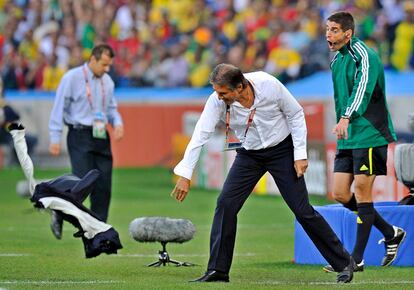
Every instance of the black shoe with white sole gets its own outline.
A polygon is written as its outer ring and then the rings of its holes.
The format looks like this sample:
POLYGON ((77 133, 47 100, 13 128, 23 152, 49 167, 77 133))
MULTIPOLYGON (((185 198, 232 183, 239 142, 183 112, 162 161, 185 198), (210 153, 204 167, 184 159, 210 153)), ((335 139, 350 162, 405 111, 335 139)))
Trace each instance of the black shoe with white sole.
POLYGON ((382 239, 378 242, 379 244, 383 242, 384 242, 386 251, 386 253, 382 260, 381 265, 381 266, 386 267, 391 265, 396 258, 397 256, 398 249, 403 241, 406 235, 406 232, 402 229, 398 227, 394 226, 393 225, 395 233, 395 234, 393 238, 389 240, 382 239))

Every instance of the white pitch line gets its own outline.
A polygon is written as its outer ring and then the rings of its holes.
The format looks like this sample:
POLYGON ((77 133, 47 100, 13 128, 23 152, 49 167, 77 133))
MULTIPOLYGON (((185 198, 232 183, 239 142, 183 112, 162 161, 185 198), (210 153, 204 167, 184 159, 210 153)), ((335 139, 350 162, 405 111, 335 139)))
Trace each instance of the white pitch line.
POLYGON ((0 257, 15 257, 28 256, 32 256, 32 254, 28 254, 12 253, 0 253, 0 257))
MULTIPOLYGON (((240 229, 252 229, 250 228, 259 229, 276 229, 280 228, 280 226, 276 224, 255 225, 253 224, 237 224, 237 228, 240 229)), ((204 224, 202 225, 197 225, 197 229, 201 230, 210 230, 211 228, 211 224, 204 224)))
MULTIPOLYGON (((122 258, 125 257, 133 257, 131 258, 138 257, 142 257, 144 258, 157 256, 157 254, 118 254, 116 255, 112 255, 108 257, 112 257, 114 258, 118 257, 122 258)), ((193 254, 189 255, 181 254, 175 254, 172 256, 177 257, 204 257, 208 255, 206 254, 193 254)))
MULTIPOLYGON (((137 257, 144 257, 142 258, 153 257, 157 255, 155 254, 117 254, 115 255, 110 255, 109 257, 137 257)), ((33 256, 33 254, 7 253, 0 253, 0 257, 18 257, 33 256)), ((207 252, 206 254, 174 254, 174 257, 204 257, 208 256, 207 252)), ((245 257, 249 257, 256 256, 259 254, 253 253, 240 253, 242 254, 235 253, 234 256, 245 257)))
POLYGON ((35 284, 50 285, 59 284, 57 285, 70 284, 68 285, 75 284, 107 284, 126 283, 123 281, 110 280, 104 281, 99 280, 81 281, 75 281, 71 280, 61 281, 55 281, 41 280, 37 281, 33 280, 21 280, 23 281, 15 280, 7 280, 1 281, 0 279, 0 284, 35 284))
MULTIPOLYGON (((279 281, 265 281, 261 282, 257 282, 253 284, 268 285, 305 285, 303 286, 310 285, 338 285, 338 283, 334 282, 322 282, 324 281, 316 282, 317 281, 305 282, 279 281)), ((391 284, 396 285, 403 284, 405 285, 410 284, 414 284, 414 279, 413 281, 409 280, 394 281, 378 280, 373 281, 367 280, 369 281, 351 282, 350 281, 349 285, 379 285, 377 284, 383 285, 387 285, 391 284)))
MULTIPOLYGON (((110 257, 142 257, 146 258, 149 257, 153 257, 157 255, 155 254, 119 254, 115 255, 108 256, 110 257)), ((204 257, 208 256, 208 254, 173 254, 174 257, 204 257)), ((239 254, 235 253, 234 256, 257 256, 257 254, 255 253, 247 253, 239 254)))

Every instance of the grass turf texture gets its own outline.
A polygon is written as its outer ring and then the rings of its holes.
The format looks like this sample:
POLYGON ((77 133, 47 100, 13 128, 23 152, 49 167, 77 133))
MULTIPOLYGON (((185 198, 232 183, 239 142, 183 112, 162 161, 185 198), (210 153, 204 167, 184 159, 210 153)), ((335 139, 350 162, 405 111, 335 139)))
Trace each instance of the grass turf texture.
MULTIPOLYGON (((384 268, 374 267, 367 267, 363 273, 356 273, 353 283, 348 285, 336 285, 334 274, 325 274, 320 265, 297 265, 292 262, 294 237, 293 216, 281 198, 277 196, 251 196, 239 214, 235 254, 230 275, 230 283, 211 283, 193 284, 186 281, 199 277, 204 272, 208 260, 209 234, 216 198, 219 192, 193 188, 186 200, 182 203, 177 202, 168 195, 172 189, 171 176, 169 170, 158 168, 148 169, 118 169, 114 171, 112 203, 108 222, 119 232, 124 248, 119 251, 118 255, 104 255, 91 259, 85 259, 82 242, 72 237, 75 230, 72 225, 65 223, 62 240, 58 241, 52 235, 49 228, 50 217, 47 212, 35 210, 29 200, 19 197, 15 192, 16 181, 24 178, 20 169, 0 170, 0 289, 269 289, 325 289, 346 287, 348 289, 408 289, 414 287, 413 269, 409 268, 395 267, 384 268), (195 224, 197 231, 193 240, 183 244, 168 244, 167 248, 171 259, 196 263, 195 267, 176 267, 172 265, 156 268, 150 268, 145 265, 158 260, 158 251, 162 246, 158 243, 137 243, 129 236, 128 229, 129 224, 134 218, 144 216, 166 216, 174 218, 188 218, 195 224)), ((36 178, 52 178, 67 172, 60 170, 36 170, 36 178)), ((324 204, 328 202, 320 197, 311 197, 311 203, 315 205, 324 204)))

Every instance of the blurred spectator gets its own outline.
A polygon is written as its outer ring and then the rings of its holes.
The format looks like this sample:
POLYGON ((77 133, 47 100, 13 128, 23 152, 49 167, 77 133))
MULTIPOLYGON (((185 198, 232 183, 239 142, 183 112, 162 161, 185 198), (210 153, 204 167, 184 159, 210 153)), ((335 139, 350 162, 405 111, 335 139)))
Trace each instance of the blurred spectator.
POLYGON ((42 89, 46 91, 55 91, 57 88, 61 79, 66 71, 66 69, 61 66, 58 65, 57 60, 57 56, 56 54, 52 54, 51 56, 47 58, 48 60, 46 65, 43 69, 43 76, 42 89))
POLYGON ((287 82, 296 79, 299 74, 300 70, 301 62, 301 57, 299 53, 295 50, 290 48, 285 41, 282 41, 280 45, 272 50, 269 55, 269 57, 263 70, 279 78, 281 82, 287 82))
POLYGON ((81 43, 83 48, 87 50, 92 50, 92 49, 94 45, 94 39, 96 35, 96 30, 92 22, 93 22, 94 16, 98 16, 94 14, 94 10, 93 12, 92 8, 87 5, 86 5, 82 8, 84 9, 82 14, 81 23, 79 26, 80 40, 81 43))
POLYGON ((30 64, 30 68, 28 73, 26 77, 28 85, 29 88, 34 89, 42 89, 43 84, 44 70, 47 64, 47 58, 43 55, 45 54, 39 54, 35 62, 30 64))
POLYGON ((143 5, 137 1, 133 0, 125 0, 123 5, 120 6, 117 10, 114 21, 114 25, 116 26, 116 34, 118 39, 122 40, 129 37, 131 30, 138 28, 140 21, 145 21, 144 17, 145 13, 145 9, 143 5))
POLYGON ((32 29, 28 29, 25 34, 25 36, 21 42, 19 46, 19 53, 26 59, 30 62, 34 62, 37 59, 39 51, 39 43, 34 39, 33 35, 33 31, 32 29))
POLYGON ((189 54, 190 59, 190 63, 189 82, 192 87, 203 87, 208 85, 208 81, 209 75, 212 69, 211 59, 212 59, 211 51, 201 44, 195 44, 195 51, 189 54))
POLYGON ((318 31, 315 38, 303 49, 302 54, 302 62, 299 74, 300 78, 306 77, 318 71, 329 70, 330 63, 330 59, 326 57, 329 53, 329 49, 326 43, 325 30, 326 30, 325 25, 319 24, 318 31))
POLYGON ((406 2, 405 9, 405 16, 404 20, 400 22, 396 28, 395 35, 395 39, 391 56, 391 65, 398 70, 407 70, 411 64, 411 68, 414 68, 414 63, 412 63, 414 55, 414 2, 406 2))
POLYGON ((396 29, 400 22, 404 20, 404 15, 403 0, 381 0, 380 2, 382 6, 382 13, 385 19, 384 27, 385 31, 387 46, 389 47, 387 57, 389 58, 393 51, 393 45, 395 38, 395 33, 396 29))
POLYGON ((138 47, 137 53, 133 56, 132 65, 130 72, 129 78, 132 86, 147 86, 149 85, 146 80, 144 76, 149 69, 151 65, 151 53, 149 47, 149 45, 144 43, 138 47))
POLYGON ((68 65, 68 69, 81 65, 86 60, 83 56, 82 52, 82 48, 79 43, 75 43, 74 45, 73 43, 70 53, 68 65))
POLYGON ((41 53, 42 53, 49 59, 53 59, 57 66, 61 67, 62 69, 66 69, 68 66, 70 55, 68 48, 63 45, 59 44, 59 35, 57 27, 49 31, 45 37, 41 40, 39 49, 41 53))
POLYGON ((4 89, 21 90, 27 89, 27 81, 26 77, 29 71, 27 63, 25 59, 21 54, 17 53, 12 50, 6 55, 2 64, 2 69, 1 74, 4 85, 4 89))

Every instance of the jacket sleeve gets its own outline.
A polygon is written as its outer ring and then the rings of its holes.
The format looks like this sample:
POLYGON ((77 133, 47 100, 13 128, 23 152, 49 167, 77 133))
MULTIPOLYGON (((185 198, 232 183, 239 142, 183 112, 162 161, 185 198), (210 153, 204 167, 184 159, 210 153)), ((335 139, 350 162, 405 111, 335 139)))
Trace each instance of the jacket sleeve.
POLYGON ((19 120, 20 118, 19 114, 10 106, 9 105, 5 105, 4 107, 5 121, 8 122, 15 122, 19 120))
POLYGON ((372 94, 376 85, 381 67, 379 60, 374 53, 368 51, 363 45, 358 42, 355 42, 352 47, 358 60, 357 64, 357 69, 351 95, 348 100, 346 108, 342 111, 342 116, 347 116, 352 120, 364 114, 370 102, 372 94))

